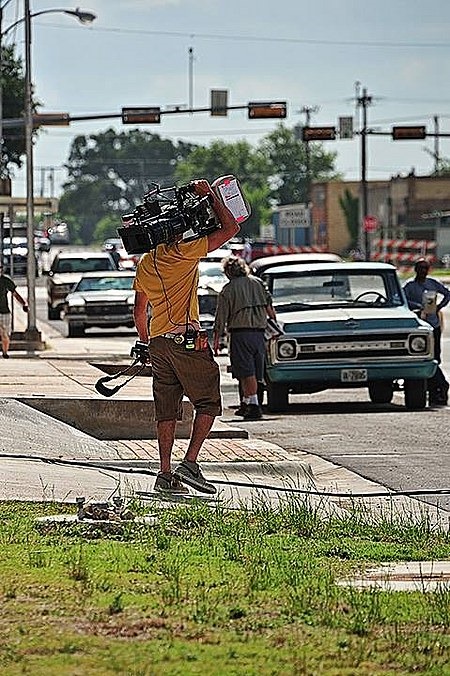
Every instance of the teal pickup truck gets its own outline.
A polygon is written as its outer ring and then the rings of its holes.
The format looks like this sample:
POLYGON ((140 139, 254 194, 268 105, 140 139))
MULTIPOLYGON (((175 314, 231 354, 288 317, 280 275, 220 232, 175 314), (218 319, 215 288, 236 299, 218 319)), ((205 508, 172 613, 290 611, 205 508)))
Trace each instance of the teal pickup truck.
POLYGON ((384 404, 391 402, 395 390, 403 390, 406 408, 413 410, 425 408, 427 401, 427 379, 434 375, 437 365, 433 357, 433 332, 430 326, 409 309, 394 266, 382 263, 343 263, 335 262, 281 266, 267 269, 261 277, 265 280, 272 295, 278 321, 283 331, 282 335, 267 342, 265 377, 268 411, 281 412, 287 409, 290 394, 312 393, 328 389, 351 388, 367 388, 370 399, 373 403, 384 404))

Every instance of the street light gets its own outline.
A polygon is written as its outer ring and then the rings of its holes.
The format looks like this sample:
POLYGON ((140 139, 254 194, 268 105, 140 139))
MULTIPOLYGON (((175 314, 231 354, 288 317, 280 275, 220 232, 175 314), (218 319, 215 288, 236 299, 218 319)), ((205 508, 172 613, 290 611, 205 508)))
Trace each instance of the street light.
MULTIPOLYGON (((26 161, 26 223, 28 255, 27 260, 28 311, 26 336, 28 340, 34 340, 38 338, 38 333, 36 325, 36 303, 35 286, 36 268, 34 234, 34 196, 33 173, 33 117, 32 94, 31 61, 31 19, 49 13, 63 13, 75 17, 83 24, 90 24, 96 19, 96 14, 78 9, 70 10, 62 8, 51 8, 31 13, 29 0, 24 0, 24 16, 9 26, 5 31, 1 32, 1 23, 0 27, 0 54, 1 52, 1 38, 23 21, 25 25, 25 91, 24 114, 25 145, 26 161)), ((2 9, 9 3, 5 3, 0 10, 0 22, 2 9)), ((3 112, 0 108, 0 120, 3 112)))

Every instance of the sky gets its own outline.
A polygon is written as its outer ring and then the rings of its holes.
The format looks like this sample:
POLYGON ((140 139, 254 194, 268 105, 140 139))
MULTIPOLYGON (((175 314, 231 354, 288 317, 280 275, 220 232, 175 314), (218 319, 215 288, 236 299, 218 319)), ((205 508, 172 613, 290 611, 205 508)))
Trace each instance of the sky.
MULTIPOLYGON (((230 105, 240 106, 253 101, 286 101, 288 114, 284 123, 289 127, 305 123, 305 108, 311 109, 311 125, 335 126, 341 116, 353 116, 356 130, 361 127, 361 107, 356 107, 356 97, 365 91, 373 99, 367 110, 368 128, 389 133, 393 125, 424 125, 432 134, 436 116, 440 132, 450 132, 450 3, 446 0, 381 0, 365 2, 358 0, 279 0, 275 2, 256 0, 94 0, 78 1, 82 9, 94 12, 98 19, 88 28, 60 12, 32 19, 32 77, 36 96, 43 104, 40 112, 67 112, 72 116, 115 114, 118 118, 71 123, 70 127, 47 127, 36 142, 34 152, 34 194, 59 196, 66 175, 63 167, 75 136, 97 134, 113 127, 118 133, 134 127, 122 124, 120 117, 122 107, 160 106, 163 112, 177 106, 209 107, 211 89, 227 89, 230 105)), ((280 123, 276 120, 249 120, 246 110, 230 110, 227 117, 212 118, 208 113, 164 114, 160 125, 142 125, 142 129, 168 139, 208 145, 217 138, 230 143, 243 139, 255 145, 280 123)), ((389 136, 369 136, 367 148, 367 180, 380 180, 408 173, 414 168, 417 175, 427 175, 434 169, 436 150, 443 159, 450 157, 450 138, 393 142, 389 136)), ((347 181, 361 179, 361 137, 325 142, 326 151, 337 152, 336 168, 347 181)), ((23 0, 0 0, 4 6, 3 30, 23 15, 23 0)), ((23 55, 23 24, 5 36, 5 43, 16 42, 18 55, 23 55)), ((13 181, 14 196, 25 195, 25 171, 18 171, 13 181)), ((53 6, 46 0, 31 0, 32 14, 53 6)), ((59 0, 53 8, 75 9, 75 5, 59 0)))

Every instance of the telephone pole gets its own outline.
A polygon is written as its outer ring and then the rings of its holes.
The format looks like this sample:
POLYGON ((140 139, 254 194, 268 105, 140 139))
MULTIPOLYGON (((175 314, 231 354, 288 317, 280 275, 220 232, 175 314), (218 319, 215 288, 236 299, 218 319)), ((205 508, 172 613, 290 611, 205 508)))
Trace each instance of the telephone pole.
MULTIPOLYGON (((305 141, 305 151, 306 173, 306 197, 305 201, 307 206, 309 206, 311 199, 311 167, 310 152, 309 141, 305 141)), ((319 108, 316 106, 303 106, 298 112, 305 115, 305 126, 309 128, 311 120, 311 115, 318 112, 319 108)))
POLYGON ((359 238, 360 242, 360 247, 364 254, 365 260, 370 260, 370 247, 369 234, 366 228, 366 218, 368 215, 368 195, 367 172, 367 107, 372 104, 372 96, 367 94, 367 89, 363 88, 361 93, 360 82, 355 83, 356 105, 363 112, 360 116, 361 157, 361 201, 360 234, 359 238))

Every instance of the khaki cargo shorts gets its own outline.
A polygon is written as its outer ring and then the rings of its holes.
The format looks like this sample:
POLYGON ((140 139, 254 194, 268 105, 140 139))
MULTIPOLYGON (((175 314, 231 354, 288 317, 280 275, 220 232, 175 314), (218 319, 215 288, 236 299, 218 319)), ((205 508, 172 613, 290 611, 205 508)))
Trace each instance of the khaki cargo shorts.
POLYGON ((11 333, 11 314, 9 313, 0 313, 0 336, 3 337, 10 337, 11 333))
POLYGON ((196 412, 207 414, 214 417, 222 415, 222 409, 220 387, 220 375, 219 366, 215 361, 210 347, 202 351, 186 350, 183 344, 179 345, 169 338, 159 336, 150 340, 149 346, 153 373, 153 391, 155 406, 155 417, 157 421, 179 419, 183 395, 187 397, 193 405, 196 412))

